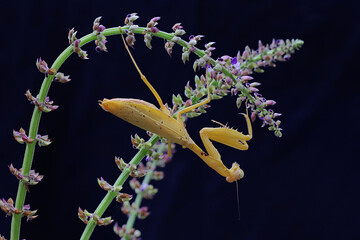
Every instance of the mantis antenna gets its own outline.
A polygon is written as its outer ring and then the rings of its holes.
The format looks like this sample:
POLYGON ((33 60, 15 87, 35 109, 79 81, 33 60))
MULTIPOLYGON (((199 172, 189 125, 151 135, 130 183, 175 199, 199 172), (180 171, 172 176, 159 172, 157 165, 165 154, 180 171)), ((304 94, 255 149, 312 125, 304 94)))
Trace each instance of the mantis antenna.
POLYGON ((240 207, 239 196, 238 181, 237 179, 235 182, 236 183, 236 187, 237 199, 238 215, 238 220, 240 220, 240 207))

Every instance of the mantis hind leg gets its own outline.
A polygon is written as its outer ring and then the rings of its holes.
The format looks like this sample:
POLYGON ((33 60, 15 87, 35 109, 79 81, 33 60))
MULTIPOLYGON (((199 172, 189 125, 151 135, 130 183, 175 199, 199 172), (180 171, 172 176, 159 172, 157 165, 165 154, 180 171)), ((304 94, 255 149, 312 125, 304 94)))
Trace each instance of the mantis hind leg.
MULTIPOLYGON (((142 73, 136 62, 131 53, 127 45, 123 36, 123 34, 121 34, 122 39, 125 47, 134 65, 140 76, 142 80, 147 86, 150 90, 158 102, 160 106, 160 109, 164 112, 170 114, 170 113, 163 103, 161 99, 161 98, 157 92, 147 79, 142 73)), ((121 28, 119 26, 120 30, 121 32, 121 28)))
MULTIPOLYGON (((169 111, 163 103, 161 98, 160 96, 144 75, 142 73, 136 62, 131 53, 127 45, 123 36, 123 34, 121 34, 121 37, 123 41, 125 47, 132 61, 142 80, 150 90, 158 102, 159 105, 161 110, 162 111, 167 114, 170 115, 170 113, 169 111)), ((172 141, 168 140, 168 156, 170 157, 172 156, 171 149, 171 142, 172 141)), ((120 30, 121 32, 121 27, 120 30)))

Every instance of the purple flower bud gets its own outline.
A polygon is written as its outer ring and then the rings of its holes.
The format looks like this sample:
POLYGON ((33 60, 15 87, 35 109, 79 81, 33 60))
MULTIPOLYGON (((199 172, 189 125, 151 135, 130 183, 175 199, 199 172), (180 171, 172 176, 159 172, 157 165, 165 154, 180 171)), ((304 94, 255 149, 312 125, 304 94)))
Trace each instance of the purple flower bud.
POLYGON ((243 53, 242 57, 243 59, 247 59, 249 56, 249 51, 248 53, 247 48, 243 53))
POLYGON ((241 76, 246 76, 251 74, 251 71, 248 69, 243 69, 245 70, 241 70, 240 73, 241 76))
POLYGON ((254 87, 250 87, 249 89, 250 93, 258 92, 260 90, 254 87))
POLYGON ((85 60, 86 59, 90 59, 86 56, 88 56, 87 51, 85 51, 81 50, 78 55, 79 55, 80 58, 85 60))
POLYGON ((158 33, 159 31, 160 30, 156 27, 152 27, 151 30, 152 33, 158 33))
POLYGON ((189 45, 193 46, 197 44, 197 42, 194 38, 190 39, 189 44, 189 45))
MULTIPOLYGON (((74 41, 74 48, 79 48, 79 45, 81 41, 80 39, 76 39, 78 40, 74 41)), ((76 52, 76 51, 75 50, 75 52, 76 52)))
POLYGON ((126 41, 127 42, 129 46, 133 48, 133 46, 136 40, 134 36, 135 35, 129 34, 128 36, 127 34, 126 41))
POLYGON ((171 41, 167 41, 165 44, 165 49, 170 56, 171 56, 172 50, 173 47, 175 43, 171 41))
POLYGON ((103 17, 99 16, 101 17, 98 17, 94 20, 93 25, 93 31, 94 31, 98 30, 100 23, 100 19, 103 17))
POLYGON ((273 100, 268 100, 265 102, 265 106, 274 105, 277 103, 273 100))
POLYGON ((181 36, 185 34, 186 32, 182 29, 176 29, 174 34, 176 35, 174 36, 181 36))
POLYGON ((64 75, 63 73, 59 72, 55 75, 54 81, 53 79, 54 82, 65 83, 70 81, 72 80, 68 77, 70 77, 69 75, 65 76, 64 75))
POLYGON ((142 191, 145 191, 148 186, 148 185, 149 184, 145 183, 141 185, 140 190, 140 191, 144 192, 142 191))
POLYGON ((221 57, 222 60, 226 62, 227 61, 231 59, 231 57, 227 55, 225 55, 221 57))
POLYGON ((190 99, 186 100, 186 101, 184 105, 186 106, 184 107, 188 107, 192 105, 192 101, 193 100, 190 99))
POLYGON ((256 87, 260 85, 261 85, 261 84, 257 82, 254 82, 249 85, 251 87, 256 87))
POLYGON ((235 56, 233 59, 232 57, 231 64, 234 65, 237 63, 237 58, 235 56))
POLYGON ((249 76, 243 76, 242 75, 241 80, 245 81, 245 82, 253 79, 253 77, 249 76))
POLYGON ((257 98, 254 102, 255 106, 260 106, 262 103, 263 102, 258 99, 257 98))
POLYGON ((253 113, 252 111, 251 117, 251 121, 254 122, 256 118, 257 114, 258 113, 254 111, 253 113))
POLYGON ((177 23, 173 25, 172 30, 175 31, 178 29, 182 29, 183 27, 182 28, 181 23, 177 23))
POLYGON ((68 37, 69 43, 70 45, 73 41, 74 32, 75 32, 74 28, 73 28, 69 30, 68 37))
POLYGON ((233 82, 233 81, 230 77, 226 77, 225 82, 228 84, 232 84, 233 82))
POLYGON ((197 35, 194 37, 196 41, 200 41, 203 37, 206 37, 203 35, 197 35))
POLYGON ((133 22, 139 18, 139 16, 137 16, 137 13, 133 13, 129 15, 128 14, 127 18, 130 24, 131 23, 132 25, 133 22))
POLYGON ((266 115, 264 118, 264 121, 269 124, 272 122, 272 119, 270 115, 266 115))
POLYGON ((145 206, 138 209, 138 215, 137 215, 139 219, 145 219, 149 214, 150 216, 150 212, 148 212, 148 207, 145 206))
POLYGON ((259 53, 262 53, 263 52, 265 47, 264 46, 261 41, 262 40, 259 40, 258 45, 258 49, 259 53))
POLYGON ((160 17, 155 17, 150 20, 152 22, 158 22, 156 21, 160 20, 160 17))
POLYGON ((47 73, 47 72, 49 69, 47 63, 43 60, 41 58, 40 56, 40 58, 36 60, 36 65, 38 69, 41 73, 47 73))
POLYGON ((285 61, 288 61, 291 57, 291 55, 289 54, 287 54, 283 57, 285 61))
POLYGON ((106 29, 106 27, 102 25, 98 26, 97 30, 99 33, 102 32, 106 29))
MULTIPOLYGON (((211 42, 207 43, 204 45, 206 49, 211 48, 214 43, 215 45, 215 42, 211 42)), ((214 49, 215 49, 215 48, 214 47, 214 49)))

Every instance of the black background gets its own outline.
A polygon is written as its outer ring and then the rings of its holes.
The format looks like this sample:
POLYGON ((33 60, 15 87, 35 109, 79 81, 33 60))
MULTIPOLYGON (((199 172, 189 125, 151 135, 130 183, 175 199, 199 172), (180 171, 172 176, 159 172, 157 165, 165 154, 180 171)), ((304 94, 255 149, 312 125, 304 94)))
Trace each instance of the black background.
MULTIPOLYGON (((80 37, 91 32, 93 19, 103 15, 101 23, 108 27, 121 26, 127 13, 138 12, 140 17, 136 23, 143 27, 152 17, 161 16, 158 27, 162 30, 170 32, 174 23, 181 22, 187 32, 186 38, 193 33, 206 35, 200 46, 211 41, 216 42, 214 56, 233 55, 247 45, 256 49, 258 40, 268 43, 274 38, 299 38, 305 41, 304 47, 285 63, 278 63, 276 68, 268 68, 264 74, 254 74, 255 81, 261 82, 260 90, 264 96, 277 102, 273 109, 282 113, 283 138, 277 138, 257 121, 253 124, 254 138, 249 142, 250 148, 244 152, 217 145, 224 161, 228 166, 234 161, 239 162, 245 172, 245 178, 239 182, 241 219, 238 219, 235 184, 230 184, 208 167, 191 152, 178 146, 174 159, 165 169, 165 180, 153 183, 160 189, 154 200, 144 202, 150 209, 151 215, 145 220, 136 220, 135 227, 141 230, 143 239, 360 239, 359 182, 359 158, 356 150, 359 146, 359 93, 359 13, 356 1, 166 1, 10 1, 0 9, 1 37, 1 60, 0 100, 1 104, 0 145, 0 198, 16 198, 18 182, 6 167, 12 163, 20 169, 25 146, 14 142, 11 131, 22 127, 27 130, 33 109, 23 95, 28 88, 35 96, 39 90, 43 77, 36 69, 35 62, 40 56, 51 65, 61 51, 68 46, 67 39, 68 30, 74 26, 80 37)), ((33 209, 39 209, 39 218, 30 223, 22 222, 21 237, 28 239, 79 239, 85 226, 77 217, 77 207, 93 211, 106 193, 97 186, 96 178, 103 177, 112 184, 120 173, 114 163, 114 156, 120 156, 128 161, 136 152, 130 145, 130 135, 136 133, 146 137, 143 131, 103 111, 97 104, 98 99, 118 97, 140 98, 156 104, 155 99, 140 80, 125 51, 119 36, 108 38, 108 53, 95 53, 93 42, 82 48, 88 51, 90 60, 83 61, 73 54, 59 70, 70 75, 72 82, 63 85, 53 84, 48 95, 60 106, 56 111, 42 116, 39 133, 49 135, 53 142, 50 146, 36 149, 33 168, 45 176, 40 184, 32 188, 26 199, 33 209)), ((140 35, 137 40, 133 53, 142 70, 166 102, 170 103, 172 93, 182 93, 187 82, 193 79, 192 60, 184 65, 181 60, 181 47, 175 47, 171 59, 164 50, 161 38, 152 40, 153 50, 147 50, 140 35)), ((234 97, 229 96, 220 101, 213 101, 207 115, 188 121, 187 127, 194 140, 200 144, 198 132, 202 127, 213 126, 212 118, 245 131, 245 121, 238 115, 234 97)), ((96 227, 92 239, 118 239, 110 227, 96 227)), ((113 203, 104 216, 110 215, 121 225, 126 221, 119 204, 113 203)), ((11 217, 2 216, 0 220, 0 233, 9 239, 11 217)))

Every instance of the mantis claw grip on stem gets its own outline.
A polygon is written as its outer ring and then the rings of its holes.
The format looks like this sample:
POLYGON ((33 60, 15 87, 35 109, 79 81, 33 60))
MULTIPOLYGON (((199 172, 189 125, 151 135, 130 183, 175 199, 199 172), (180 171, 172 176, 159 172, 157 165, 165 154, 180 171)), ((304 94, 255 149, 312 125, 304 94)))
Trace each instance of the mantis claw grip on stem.
POLYGON ((152 92, 160 106, 160 109, 152 104, 142 100, 125 98, 104 99, 100 101, 100 105, 103 109, 128 122, 140 128, 158 135, 168 140, 170 145, 173 142, 191 150, 204 161, 207 165, 226 178, 226 181, 231 182, 241 179, 244 175, 243 171, 240 167, 238 163, 234 162, 229 170, 223 163, 220 154, 209 139, 240 150, 247 150, 248 146, 246 142, 252 138, 252 129, 250 120, 247 114, 243 114, 246 120, 248 131, 248 135, 244 135, 236 130, 228 128, 222 124, 216 128, 204 128, 199 132, 207 153, 202 150, 191 138, 186 129, 182 120, 181 115, 210 102, 210 93, 209 84, 207 84, 207 98, 203 101, 178 111, 176 120, 171 116, 170 112, 163 103, 159 95, 141 72, 130 52, 130 51, 122 35, 121 35, 124 45, 143 81, 152 92))

